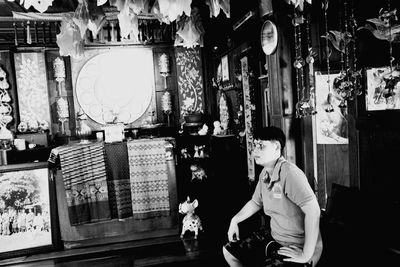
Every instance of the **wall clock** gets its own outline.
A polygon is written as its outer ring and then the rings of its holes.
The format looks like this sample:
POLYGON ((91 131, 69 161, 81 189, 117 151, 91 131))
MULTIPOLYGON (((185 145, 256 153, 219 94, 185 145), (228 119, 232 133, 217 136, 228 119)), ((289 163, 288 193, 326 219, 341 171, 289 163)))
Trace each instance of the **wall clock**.
POLYGON ((275 24, 271 21, 270 20, 266 20, 263 24, 262 28, 261 29, 261 45, 262 49, 266 55, 270 55, 274 53, 276 49, 278 41, 278 37, 277 28, 275 24))

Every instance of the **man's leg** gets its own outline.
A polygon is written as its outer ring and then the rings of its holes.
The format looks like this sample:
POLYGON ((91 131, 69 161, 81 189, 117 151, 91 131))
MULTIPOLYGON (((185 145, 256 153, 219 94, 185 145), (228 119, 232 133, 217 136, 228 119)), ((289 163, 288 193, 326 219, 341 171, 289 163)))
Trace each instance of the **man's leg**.
POLYGON ((240 261, 229 252, 224 245, 223 250, 223 254, 226 261, 229 265, 229 266, 234 267, 239 267, 243 266, 240 261))

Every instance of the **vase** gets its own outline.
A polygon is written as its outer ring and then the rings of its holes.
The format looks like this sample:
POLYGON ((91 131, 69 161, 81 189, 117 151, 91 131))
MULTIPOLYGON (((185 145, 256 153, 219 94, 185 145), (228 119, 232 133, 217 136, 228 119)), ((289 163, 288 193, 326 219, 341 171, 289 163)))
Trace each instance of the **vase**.
POLYGON ((199 124, 201 123, 203 118, 203 114, 201 113, 195 113, 187 115, 184 118, 185 122, 189 124, 195 123, 199 123, 199 124))
POLYGON ((76 137, 80 139, 81 140, 80 143, 89 143, 89 137, 91 136, 92 132, 91 128, 88 126, 87 121, 87 115, 85 114, 80 114, 79 116, 78 114, 76 133, 76 137))

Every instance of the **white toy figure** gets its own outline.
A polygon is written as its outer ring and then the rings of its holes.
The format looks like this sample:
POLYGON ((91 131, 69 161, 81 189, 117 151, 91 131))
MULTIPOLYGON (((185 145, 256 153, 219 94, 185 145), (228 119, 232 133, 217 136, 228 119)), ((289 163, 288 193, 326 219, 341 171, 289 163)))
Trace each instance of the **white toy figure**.
POLYGON ((218 135, 222 134, 223 130, 221 126, 221 123, 218 121, 214 121, 213 124, 214 128, 213 133, 214 135, 218 135))
POLYGON ((198 130, 198 135, 206 135, 208 131, 208 127, 205 123, 199 131, 198 130))
POLYGON ((207 178, 207 176, 205 170, 197 164, 192 164, 190 167, 191 173, 192 171, 192 176, 191 181, 196 180, 202 181, 203 179, 207 178))
POLYGON ((200 157, 199 150, 199 146, 195 145, 194 148, 194 153, 193 158, 199 158, 200 157))
POLYGON ((180 236, 182 239, 186 231, 194 232, 195 234, 194 238, 197 239, 198 234, 199 230, 203 230, 201 223, 200 217, 199 216, 194 214, 194 212, 198 205, 198 202, 196 198, 193 202, 190 202, 190 198, 188 196, 185 202, 179 204, 179 213, 184 214, 186 214, 184 218, 183 219, 182 227, 182 231, 180 236))

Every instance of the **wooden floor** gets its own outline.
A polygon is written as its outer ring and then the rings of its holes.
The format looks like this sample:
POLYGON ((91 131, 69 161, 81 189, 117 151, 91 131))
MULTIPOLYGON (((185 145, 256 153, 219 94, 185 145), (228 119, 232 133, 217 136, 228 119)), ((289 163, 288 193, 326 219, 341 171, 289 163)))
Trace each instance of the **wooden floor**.
POLYGON ((176 235, 171 237, 157 238, 153 239, 112 244, 87 248, 79 248, 67 250, 1 260, 0 266, 15 266, 28 267, 32 266, 49 267, 53 266, 62 267, 89 266, 103 267, 108 266, 152 266, 156 267, 160 266, 181 267, 186 266, 193 267, 208 266, 206 265, 226 267, 227 266, 223 259, 221 247, 210 240, 200 238, 197 240, 190 238, 181 239, 176 235))

